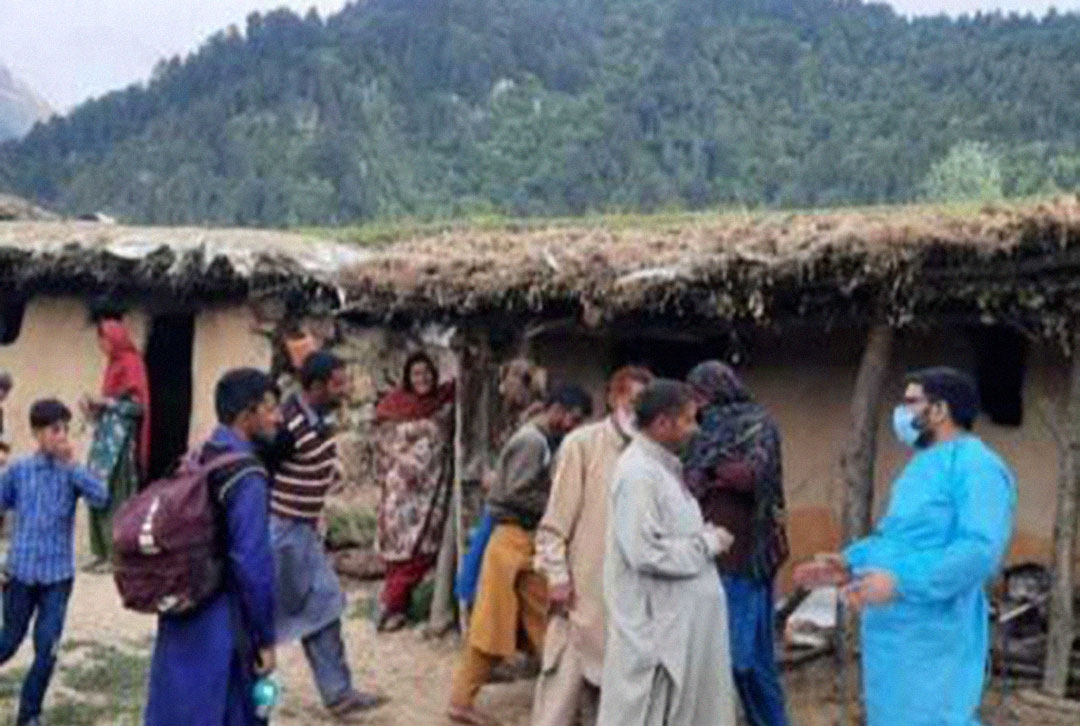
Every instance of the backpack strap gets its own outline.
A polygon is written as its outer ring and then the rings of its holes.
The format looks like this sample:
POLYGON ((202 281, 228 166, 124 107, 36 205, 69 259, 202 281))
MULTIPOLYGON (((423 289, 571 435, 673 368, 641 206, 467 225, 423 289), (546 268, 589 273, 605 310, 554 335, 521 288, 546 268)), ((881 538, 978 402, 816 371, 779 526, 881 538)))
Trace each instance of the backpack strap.
MULTIPOLYGON (((255 455, 249 452, 227 452, 213 457, 208 461, 199 465, 201 475, 206 477, 224 467, 232 465, 252 459, 256 459, 255 455)), ((203 450, 200 449, 200 456, 203 450)))
POLYGON ((258 474, 268 479, 270 478, 264 466, 258 463, 254 456, 250 456, 252 463, 239 469, 236 473, 231 475, 218 489, 217 498, 220 503, 224 503, 227 496, 232 487, 243 478, 251 474, 258 474))
MULTIPOLYGON (((259 474, 269 479, 268 473, 255 454, 248 452, 229 452, 215 456, 199 466, 199 474, 209 482, 211 475, 225 468, 239 464, 245 464, 235 472, 230 473, 227 479, 216 488, 216 500, 223 504, 228 493, 234 485, 244 477, 250 474, 259 474)), ((199 449, 195 459, 200 456, 205 447, 199 449)))

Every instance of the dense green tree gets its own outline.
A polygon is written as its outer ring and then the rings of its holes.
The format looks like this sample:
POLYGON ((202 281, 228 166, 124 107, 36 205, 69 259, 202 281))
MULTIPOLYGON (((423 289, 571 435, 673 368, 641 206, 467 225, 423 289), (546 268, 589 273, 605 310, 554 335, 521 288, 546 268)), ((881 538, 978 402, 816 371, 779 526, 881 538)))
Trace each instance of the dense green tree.
POLYGON ((986 143, 966 141, 955 145, 943 159, 933 164, 922 185, 925 198, 931 201, 965 200, 978 201, 994 201, 1003 197, 1003 182, 1000 159, 986 143))
POLYGON ((250 15, 244 28, 225 28, 188 57, 162 60, 148 82, 82 104, 69 115, 38 126, 21 141, 0 145, 0 187, 70 212, 103 211, 137 222, 287 225, 494 212, 527 215, 728 206, 809 206, 1040 194, 1080 186, 1080 15, 1049 13, 1044 19, 987 13, 975 17, 903 19, 884 5, 841 0, 366 0, 325 19, 283 11, 250 15))

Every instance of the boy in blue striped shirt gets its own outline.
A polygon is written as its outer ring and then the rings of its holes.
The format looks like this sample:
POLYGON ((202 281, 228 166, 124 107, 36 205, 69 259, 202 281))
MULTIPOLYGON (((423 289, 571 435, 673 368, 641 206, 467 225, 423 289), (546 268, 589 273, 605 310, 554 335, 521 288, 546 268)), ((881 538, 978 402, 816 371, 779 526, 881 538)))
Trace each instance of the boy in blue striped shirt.
POLYGON ((74 453, 68 434, 71 413, 63 403, 53 398, 34 402, 30 412, 30 424, 38 449, 37 453, 14 462, 0 477, 0 509, 15 511, 16 519, 8 560, 3 572, 4 588, 3 628, 0 632, 0 664, 7 662, 19 648, 36 613, 34 636, 35 658, 23 684, 16 724, 20 726, 37 726, 45 693, 54 668, 74 576, 73 530, 77 498, 82 495, 93 508, 105 508, 110 500, 106 486, 83 468, 73 463, 74 453))

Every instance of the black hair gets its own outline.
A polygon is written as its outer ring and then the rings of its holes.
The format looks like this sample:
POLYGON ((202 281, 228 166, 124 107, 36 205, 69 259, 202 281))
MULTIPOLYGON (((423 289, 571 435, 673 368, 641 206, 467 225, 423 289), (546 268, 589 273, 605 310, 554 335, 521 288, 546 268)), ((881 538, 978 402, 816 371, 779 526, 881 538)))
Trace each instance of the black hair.
POLYGON ((226 425, 232 424, 240 414, 256 406, 263 401, 267 393, 276 392, 276 388, 268 375, 260 370, 252 368, 238 368, 226 372, 219 380, 215 388, 215 409, 219 422, 226 425))
POLYGON ((122 320, 127 311, 126 307, 109 297, 102 296, 92 301, 89 306, 89 319, 91 323, 96 325, 106 320, 122 320))
POLYGON ((910 373, 906 379, 906 383, 920 385, 929 401, 947 403, 953 421, 966 430, 971 430, 980 410, 980 401, 974 379, 967 374, 949 367, 932 367, 910 373))
POLYGON ((415 394, 416 392, 413 387, 410 374, 413 367, 418 363, 426 365, 432 373, 433 381, 434 386, 438 384, 438 369, 433 360, 426 352, 419 351, 408 356, 404 365, 403 372, 402 386, 407 392, 415 394))
POLYGON ((306 389, 317 383, 327 383, 335 371, 345 367, 345 361, 329 351, 319 350, 306 356, 300 368, 300 383, 306 389))
POLYGON ((29 417, 31 429, 36 430, 46 428, 58 423, 69 423, 72 417, 71 411, 60 400, 53 398, 36 400, 31 406, 29 417))
POLYGON ((635 412, 637 425, 641 428, 646 428, 662 415, 677 416, 693 399, 693 389, 687 384, 680 381, 669 379, 657 379, 645 387, 638 401, 635 412))
POLYGON ((580 410, 585 417, 591 416, 593 409, 592 397, 579 385, 570 383, 556 385, 545 399, 545 406, 549 407, 560 404, 565 410, 580 410))

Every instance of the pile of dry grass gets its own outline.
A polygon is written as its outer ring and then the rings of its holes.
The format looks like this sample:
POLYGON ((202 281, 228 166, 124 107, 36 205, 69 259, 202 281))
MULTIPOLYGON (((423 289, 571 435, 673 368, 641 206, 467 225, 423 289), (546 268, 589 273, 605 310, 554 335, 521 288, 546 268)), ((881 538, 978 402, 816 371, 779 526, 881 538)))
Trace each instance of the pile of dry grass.
POLYGON ((534 316, 575 311, 594 324, 633 313, 763 323, 785 317, 842 313, 883 315, 901 324, 925 308, 954 308, 959 313, 996 317, 1012 315, 1015 308, 1053 312, 1072 274, 1080 238, 1080 200, 1063 198, 1047 202, 977 208, 908 207, 829 213, 697 216, 635 225, 607 224, 532 226, 521 231, 459 228, 401 238, 341 274, 351 313, 372 318, 473 316, 494 313, 534 316))

